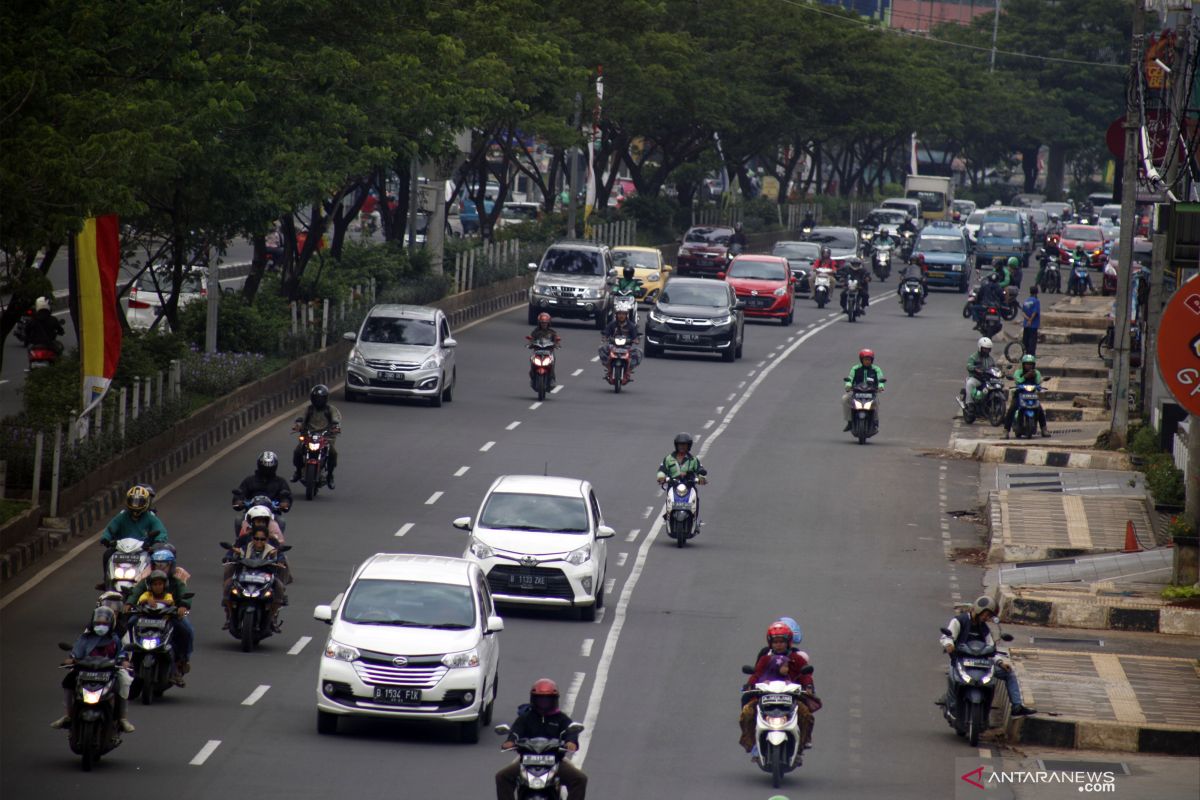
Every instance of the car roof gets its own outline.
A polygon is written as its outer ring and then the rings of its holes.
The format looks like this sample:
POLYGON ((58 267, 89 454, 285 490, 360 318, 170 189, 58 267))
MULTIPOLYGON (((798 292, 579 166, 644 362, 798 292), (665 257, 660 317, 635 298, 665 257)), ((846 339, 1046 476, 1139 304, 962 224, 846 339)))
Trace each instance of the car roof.
POLYGON ((821 246, 815 242, 804 240, 780 240, 775 242, 773 246, 777 247, 781 245, 803 245, 815 247, 821 246))
POLYGON ((777 256, 768 254, 741 254, 732 259, 731 263, 738 261, 761 261, 772 262, 787 265, 787 259, 781 256, 777 256))
POLYGON ((626 245, 612 248, 613 252, 645 252, 662 253, 658 248, 641 246, 626 245))
POLYGON ((811 233, 816 234, 820 232, 829 233, 836 233, 842 235, 853 236, 857 237, 857 232, 854 228, 841 226, 823 226, 823 227, 814 227, 811 233))
POLYGON ((411 319, 432 320, 436 318, 440 310, 434 307, 403 304, 379 304, 372 307, 367 316, 385 316, 411 319))
POLYGON ((681 287, 694 286, 709 288, 714 288, 719 287, 726 288, 727 284, 722 281, 717 281, 706 278, 672 277, 669 282, 668 286, 677 286, 681 287))
POLYGON ((688 229, 687 234, 693 231, 702 232, 709 232, 721 230, 734 230, 733 226, 729 225, 695 225, 688 229))
POLYGON ((470 585, 472 562, 459 558, 418 554, 384 553, 377 553, 366 560, 360 567, 354 579, 406 580, 467 586, 470 585))
POLYGON ((500 492, 524 494, 535 494, 583 498, 586 482, 581 479, 564 477, 533 475, 504 475, 496 479, 488 493, 500 492))
POLYGON ((549 246, 549 249, 561 248, 566 249, 581 249, 599 251, 609 249, 607 245, 585 240, 568 239, 564 239, 555 242, 549 246))

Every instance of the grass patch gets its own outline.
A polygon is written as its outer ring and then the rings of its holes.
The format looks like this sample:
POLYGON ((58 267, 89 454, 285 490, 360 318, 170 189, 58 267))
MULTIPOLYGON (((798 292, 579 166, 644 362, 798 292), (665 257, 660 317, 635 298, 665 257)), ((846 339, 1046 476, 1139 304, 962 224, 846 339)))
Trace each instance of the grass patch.
POLYGON ((29 502, 12 500, 0 499, 0 524, 4 523, 26 511, 30 506, 29 502))

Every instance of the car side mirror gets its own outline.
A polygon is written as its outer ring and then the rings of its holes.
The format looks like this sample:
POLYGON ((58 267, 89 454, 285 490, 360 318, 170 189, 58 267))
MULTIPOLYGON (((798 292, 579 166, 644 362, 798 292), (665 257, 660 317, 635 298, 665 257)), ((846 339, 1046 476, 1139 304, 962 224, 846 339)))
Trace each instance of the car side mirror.
POLYGON ((291 550, 294 547, 291 545, 281 545, 276 548, 278 552, 283 553, 291 550))
POLYGON ((1009 642, 1013 641, 1014 639, 1013 635, 1008 633, 1003 633, 1000 637, 1002 641, 1009 642))
POLYGON ((502 724, 495 726, 493 730, 496 734, 505 736, 511 733, 511 727, 507 724, 502 724))
POLYGON ((452 526, 460 530, 469 531, 471 530, 471 517, 467 516, 457 518, 452 522, 452 526))
POLYGON ((619 275, 617 269, 614 267, 609 269, 607 274, 611 278, 615 278, 619 275))
POLYGON ((343 334, 343 339, 349 341, 356 341, 357 337, 356 332, 352 331, 348 331, 343 334))
POLYGON ((443 346, 446 348, 455 348, 457 345, 457 341, 452 337, 447 337, 443 342, 443 346))
POLYGON ((604 539, 613 538, 615 535, 615 530, 611 527, 607 525, 600 525, 597 530, 596 539, 604 539))
POLYGON ((183 599, 192 599, 196 594, 192 592, 186 592, 179 596, 183 599))
POLYGON ((318 605, 314 607, 313 615, 314 619, 330 625, 332 624, 332 609, 330 605, 318 605))
POLYGON ((753 675, 754 671, 754 667, 749 665, 743 665, 741 668, 742 673, 748 675, 753 675))
POLYGON ((746 306, 744 302, 739 300, 734 305, 734 310, 744 310, 746 306))
POLYGON ((660 270, 661 272, 668 273, 674 270, 674 266, 664 264, 660 270))
POLYGON ((527 264, 527 270, 533 271, 537 271, 538 265, 535 263, 531 262, 527 264))
POLYGON ((485 634, 497 633, 503 631, 505 627, 504 620, 499 616, 493 615, 488 617, 485 630, 485 634))

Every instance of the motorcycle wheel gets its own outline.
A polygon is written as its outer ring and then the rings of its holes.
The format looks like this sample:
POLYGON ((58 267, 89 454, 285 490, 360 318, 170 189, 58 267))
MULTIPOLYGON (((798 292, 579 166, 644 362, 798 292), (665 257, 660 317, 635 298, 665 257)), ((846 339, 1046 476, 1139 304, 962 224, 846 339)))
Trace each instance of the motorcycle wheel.
POLYGON ((965 304, 963 308, 962 315, 964 319, 970 319, 971 315, 971 309, 970 304, 965 304))
POLYGON ((318 464, 306 464, 304 477, 305 493, 306 500, 313 500, 317 493, 318 489, 318 464))
POLYGON ((905 311, 909 317, 913 317, 916 312, 916 302, 910 299, 906 299, 905 304, 905 311))
POLYGON ((781 787, 784 773, 784 756, 783 747, 779 745, 772 746, 771 767, 772 782, 773 788, 777 789, 781 787))
POLYGON ((677 548, 681 549, 685 547, 687 541, 687 537, 686 533, 682 532, 678 532, 675 534, 676 544, 677 548))
POLYGON ((1004 354, 1006 359, 1010 364, 1017 364, 1024 355, 1024 346, 1022 341, 1017 340, 1013 340, 1005 346, 1004 354))
POLYGON ((79 740, 81 763, 81 767, 84 772, 90 772, 94 764, 99 758, 97 739, 98 724, 93 721, 82 722, 79 731, 79 740))
POLYGON ((993 426, 999 426, 1003 424, 1006 409, 1004 399, 999 393, 993 393, 986 399, 986 410, 989 423, 993 426))
POLYGON ((1010 321, 1014 319, 1018 309, 1014 306, 1005 304, 1000 307, 999 312, 1002 319, 1006 321, 1010 321))
POLYGON ((618 394, 622 391, 623 371, 619 368, 614 368, 613 375, 613 385, 614 393, 618 394))
POLYGON ((540 375, 535 378, 538 401, 544 401, 546 394, 546 388, 547 380, 545 375, 540 375))
POLYGON ((150 668, 143 665, 140 676, 141 682, 141 701, 143 705, 152 705, 154 697, 155 670, 152 665, 150 668))
POLYGON ((825 306, 827 301, 822 298, 818 298, 816 301, 819 309, 823 309, 825 306))
POLYGON ((847 311, 848 320, 851 324, 856 321, 857 311, 856 303, 855 305, 848 304, 847 311))
POLYGON ((241 647, 242 651, 248 653, 254 650, 256 643, 255 638, 257 633, 255 623, 255 613, 251 610, 243 610, 240 621, 241 622, 240 629, 241 647))
POLYGON ((968 713, 968 732, 967 737, 971 747, 977 747, 980 735, 985 728, 986 716, 986 712, 982 704, 973 704, 968 713))

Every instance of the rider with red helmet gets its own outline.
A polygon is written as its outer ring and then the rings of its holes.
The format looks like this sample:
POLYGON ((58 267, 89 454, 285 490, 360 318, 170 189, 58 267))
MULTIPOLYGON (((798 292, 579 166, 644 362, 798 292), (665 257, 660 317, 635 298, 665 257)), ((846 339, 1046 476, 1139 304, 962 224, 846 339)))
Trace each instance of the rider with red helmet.
MULTIPOLYGON (((757 683, 780 680, 803 685, 806 693, 811 694, 813 690, 812 676, 801 672, 808 664, 807 659, 792 647, 793 631, 787 624, 777 620, 768 627, 766 638, 769 650, 759 658, 747 686, 754 687, 757 683)), ((739 720, 741 731, 739 742, 748 753, 755 747, 755 726, 757 697, 752 697, 743 707, 739 720)), ((798 703, 797 710, 802 739, 807 744, 811 736, 813 716, 806 703, 798 703)))
MULTIPOLYGON (((573 752, 578 750, 578 734, 566 732, 573 721, 559 709, 559 691, 555 682, 547 678, 540 678, 531 687, 529 704, 520 706, 509 736, 502 745, 503 750, 513 748, 517 739, 541 737, 557 739, 565 742, 566 749, 573 752)), ((567 788, 567 800, 585 800, 587 776, 565 758, 559 763, 558 774, 561 785, 567 788)), ((513 800, 517 788, 520 765, 519 761, 515 761, 496 773, 497 800, 513 800)))
POLYGON ((873 350, 865 348, 859 351, 857 364, 853 366, 844 382, 845 390, 842 401, 845 423, 844 431, 850 431, 852 411, 851 407, 852 387, 867 382, 874 382, 878 390, 875 403, 876 414, 879 414, 879 393, 882 393, 886 380, 881 369, 874 363, 875 355, 873 350))
MULTIPOLYGON (((546 312, 542 312, 537 315, 537 325, 526 338, 528 342, 535 342, 540 339, 549 339, 553 342, 555 347, 561 346, 561 339, 556 330, 551 327, 551 315, 546 312)), ((555 382, 554 363, 550 364, 550 379, 552 386, 555 382)))

